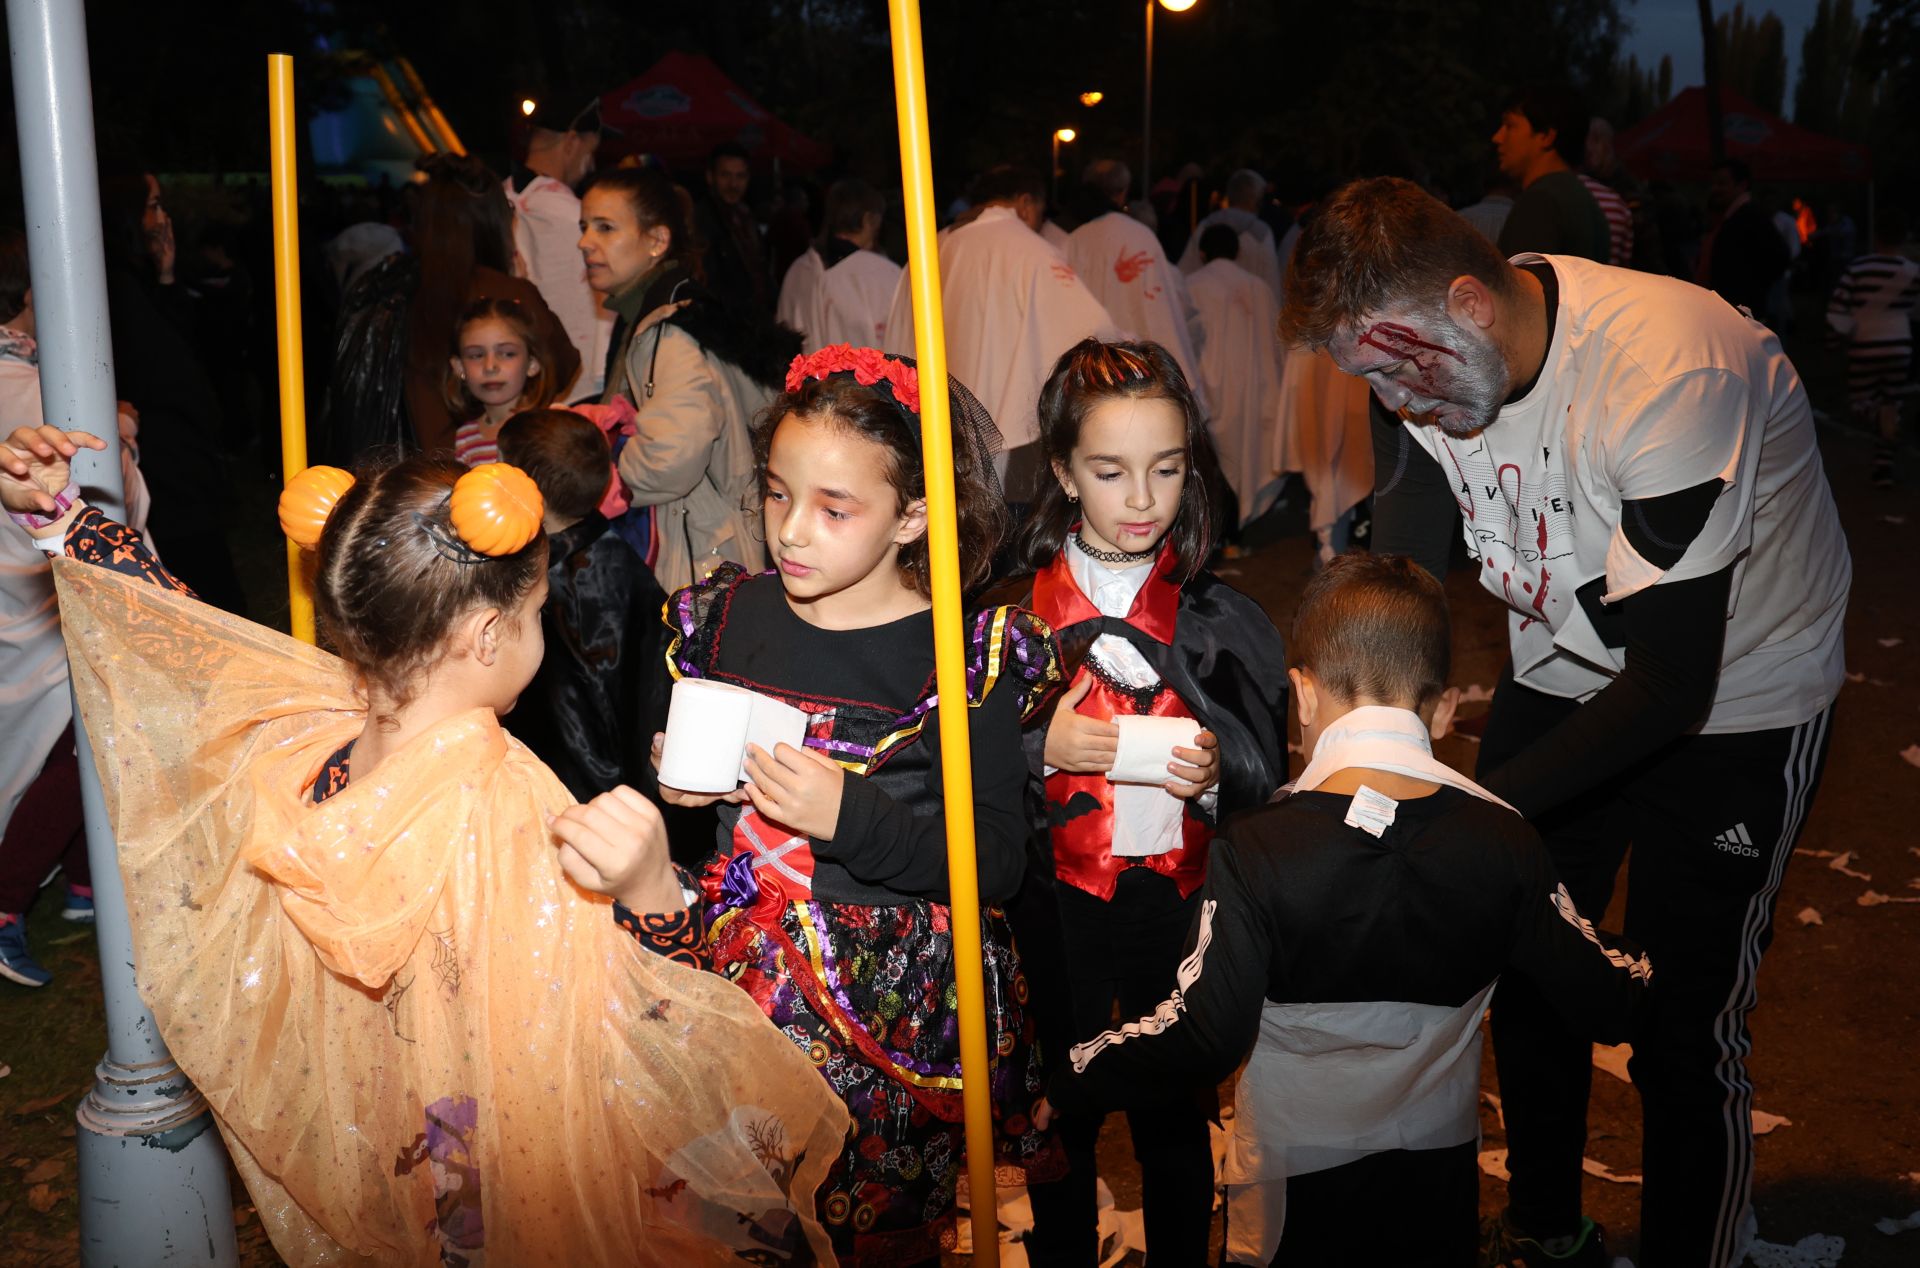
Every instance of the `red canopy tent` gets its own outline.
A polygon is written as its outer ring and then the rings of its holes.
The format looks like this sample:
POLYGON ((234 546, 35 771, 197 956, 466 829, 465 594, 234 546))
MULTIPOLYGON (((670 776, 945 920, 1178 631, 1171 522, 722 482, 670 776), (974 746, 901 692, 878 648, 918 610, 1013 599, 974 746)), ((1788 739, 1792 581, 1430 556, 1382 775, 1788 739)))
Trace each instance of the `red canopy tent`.
MULTIPOLYGON (((1868 147, 1825 136, 1782 120, 1723 87, 1721 95, 1727 155, 1747 162, 1756 180, 1775 182, 1857 182, 1871 179, 1871 157, 1868 147)), ((1616 152, 1626 167, 1642 179, 1707 180, 1711 172, 1707 90, 1697 86, 1684 89, 1663 107, 1616 138, 1616 152)))
POLYGON ((602 95, 602 121, 620 132, 605 138, 608 151, 655 155, 672 168, 703 166, 713 147, 730 141, 744 146, 755 161, 776 161, 787 167, 811 171, 825 166, 831 158, 830 148, 798 132, 762 108, 706 57, 676 51, 668 54, 634 81, 602 95))

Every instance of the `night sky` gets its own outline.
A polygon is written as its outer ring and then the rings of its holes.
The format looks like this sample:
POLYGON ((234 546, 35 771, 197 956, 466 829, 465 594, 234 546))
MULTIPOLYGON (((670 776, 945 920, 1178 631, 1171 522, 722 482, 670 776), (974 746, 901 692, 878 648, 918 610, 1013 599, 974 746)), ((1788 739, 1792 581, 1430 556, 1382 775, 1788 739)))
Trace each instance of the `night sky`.
MULTIPOLYGON (((1622 53, 1636 55, 1643 67, 1656 68, 1662 56, 1671 55, 1674 61, 1674 90, 1701 83, 1704 79, 1697 0, 1639 0, 1624 9, 1634 28, 1623 43, 1622 53)), ((1775 12, 1784 23, 1786 40, 1788 113, 1798 70, 1801 42, 1817 10, 1819 0, 1764 0, 1744 6, 1749 13, 1775 12)), ((1871 0, 1855 0, 1855 15, 1862 18, 1871 8, 1871 0)), ((1725 0, 1715 0, 1714 15, 1732 11, 1733 5, 1725 0)))

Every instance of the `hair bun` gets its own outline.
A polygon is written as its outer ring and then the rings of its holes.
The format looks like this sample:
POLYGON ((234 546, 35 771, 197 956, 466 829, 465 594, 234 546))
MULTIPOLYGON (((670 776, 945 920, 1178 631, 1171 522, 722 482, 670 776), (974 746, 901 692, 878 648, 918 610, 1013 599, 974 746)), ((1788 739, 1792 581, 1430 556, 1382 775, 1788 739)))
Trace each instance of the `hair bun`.
POLYGON ((512 554, 526 546, 542 529, 543 498, 535 482, 519 468, 505 463, 492 463, 472 469, 458 479, 451 496, 450 517, 453 528, 468 548, 491 558, 512 554))
POLYGON ((353 475, 339 468, 323 465, 307 467, 288 481, 278 501, 278 518, 284 534, 303 549, 314 549, 319 542, 329 517, 339 501, 355 483, 353 475))

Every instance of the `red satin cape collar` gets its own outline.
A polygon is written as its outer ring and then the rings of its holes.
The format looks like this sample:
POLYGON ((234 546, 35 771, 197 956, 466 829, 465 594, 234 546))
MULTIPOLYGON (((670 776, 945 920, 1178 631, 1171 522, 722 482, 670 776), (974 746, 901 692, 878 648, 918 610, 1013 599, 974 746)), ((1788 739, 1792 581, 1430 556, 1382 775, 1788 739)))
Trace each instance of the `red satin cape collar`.
MULTIPOLYGON (((1050 563, 1035 575, 1031 608, 1057 632, 1084 621, 1101 619, 1102 614, 1075 582, 1064 545, 1050 563)), ((1163 541, 1151 575, 1141 588, 1125 618, 1127 623, 1161 644, 1170 646, 1174 635, 1180 587, 1170 578, 1176 562, 1171 543, 1163 541)))

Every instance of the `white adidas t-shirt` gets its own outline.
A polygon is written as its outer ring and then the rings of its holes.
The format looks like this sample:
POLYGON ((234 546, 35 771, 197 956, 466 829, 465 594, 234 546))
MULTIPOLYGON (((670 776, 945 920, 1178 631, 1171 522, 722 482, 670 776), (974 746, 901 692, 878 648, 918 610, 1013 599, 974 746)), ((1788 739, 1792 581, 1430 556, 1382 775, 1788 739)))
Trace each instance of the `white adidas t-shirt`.
POLYGON ((1558 276, 1560 292, 1553 336, 1542 373, 1531 391, 1472 438, 1450 437, 1435 426, 1405 423, 1453 481, 1469 551, 1479 563, 1482 584, 1510 606, 1510 643, 1517 680, 1546 694, 1583 700, 1607 685, 1624 666, 1624 649, 1606 647, 1575 596, 1583 584, 1603 575, 1605 600, 1612 603, 1661 581, 1700 577, 1736 563, 1718 690, 1703 732, 1741 732, 1794 726, 1816 715, 1836 697, 1843 678, 1842 621, 1851 578, 1850 558, 1822 466, 1807 395, 1775 335, 1710 292, 1684 282, 1565 256, 1514 256, 1515 265, 1548 263, 1558 276), (1682 491, 1716 477, 1728 482, 1705 527, 1673 568, 1663 571, 1639 556, 1620 529, 1621 503, 1682 491))

